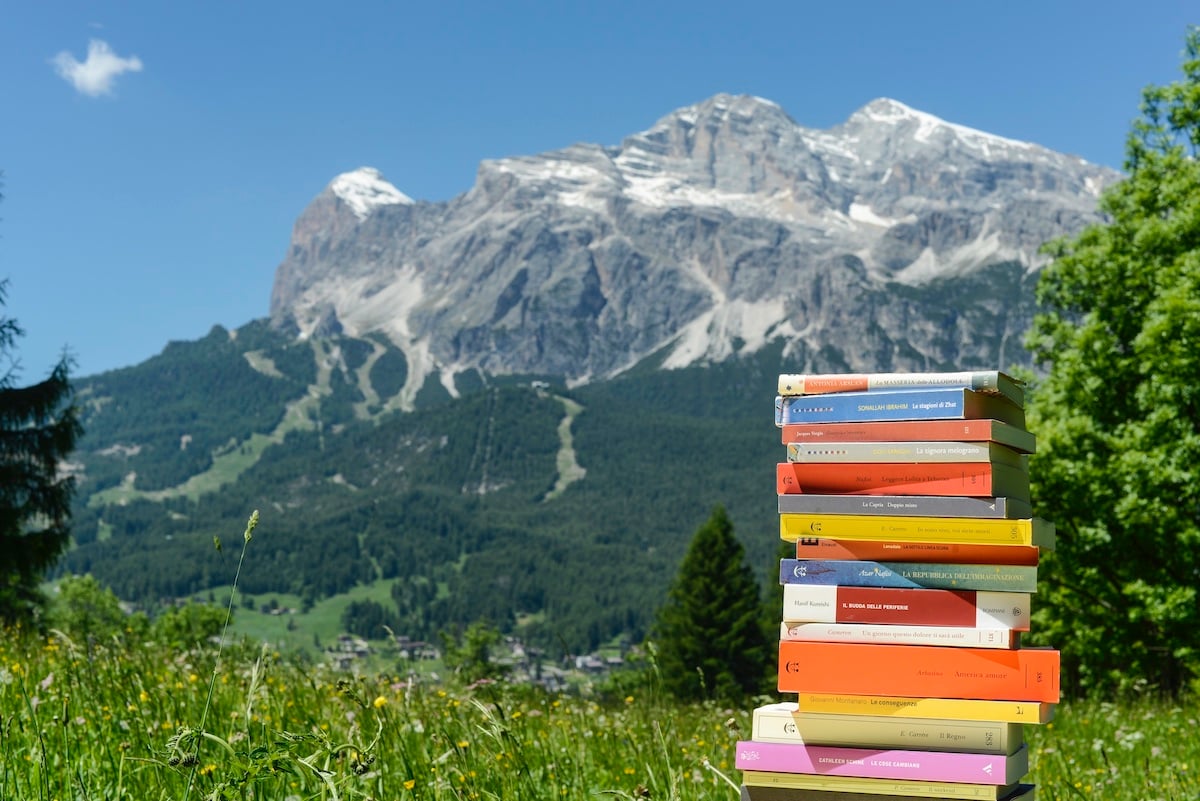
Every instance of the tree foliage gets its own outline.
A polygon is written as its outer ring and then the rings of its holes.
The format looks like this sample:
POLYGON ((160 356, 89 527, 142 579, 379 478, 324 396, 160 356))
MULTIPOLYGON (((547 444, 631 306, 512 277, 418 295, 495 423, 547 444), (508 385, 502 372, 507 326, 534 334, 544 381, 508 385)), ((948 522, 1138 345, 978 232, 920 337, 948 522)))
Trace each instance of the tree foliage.
MULTIPOLYGON (((16 384, 17 365, 12 349, 23 332, 14 319, 0 315, 0 358, 10 364, 0 377, 0 621, 30 621, 45 601, 38 588, 44 572, 53 565, 69 544, 70 503, 75 479, 62 469, 80 433, 69 377, 70 359, 64 355, 45 380, 22 388, 16 384)), ((0 308, 5 304, 7 282, 0 282, 0 308)))
POLYGON ((744 558, 744 549, 734 535, 733 526, 723 506, 717 506, 693 538, 657 620, 654 637, 665 690, 683 700, 698 700, 709 698, 735 702, 762 690, 769 672, 770 648, 762 625, 763 615, 758 584, 744 558))
POLYGON ((1032 394, 1028 419, 1040 442, 1032 466, 1036 509, 1059 527, 1059 549, 1046 560, 1034 631, 1063 652, 1065 690, 1079 694, 1126 688, 1147 683, 1174 692, 1196 678, 1200 666, 1200 445, 1200 161, 1200 28, 1187 33, 1182 81, 1144 89, 1141 114, 1127 138, 1126 179, 1105 191, 1100 204, 1109 221, 1047 247, 1053 259, 1038 284, 1039 312, 1027 342, 1039 363, 1050 367, 1032 394))

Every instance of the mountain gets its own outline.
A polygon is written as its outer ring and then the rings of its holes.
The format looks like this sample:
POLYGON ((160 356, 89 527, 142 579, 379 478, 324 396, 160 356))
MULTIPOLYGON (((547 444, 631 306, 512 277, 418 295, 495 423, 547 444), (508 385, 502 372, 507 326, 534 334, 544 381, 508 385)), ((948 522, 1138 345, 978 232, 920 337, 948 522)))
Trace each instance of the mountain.
POLYGON ((236 549, 212 544, 239 534, 251 509, 263 515, 240 578, 244 592, 306 606, 334 597, 358 599, 346 626, 370 619, 418 639, 483 616, 551 649, 578 651, 645 633, 696 528, 723 503, 764 583, 778 548, 772 466, 781 453, 770 410, 779 372, 991 368, 1029 363, 1020 341, 1032 316, 1040 245, 1096 221, 1096 195, 1119 175, 1065 155, 946 123, 889 100, 875 100, 830 131, 805 130, 767 100, 722 95, 673 113, 615 147, 577 145, 554 153, 484 162, 471 190, 445 203, 416 202, 369 168, 338 176, 301 213, 273 288, 269 317, 189 342, 173 342, 142 364, 76 381, 85 433, 69 467, 79 480, 71 549, 62 570, 93 573, 126 600, 153 604, 227 586, 237 566, 236 549))
POLYGON ((402 401, 407 404, 432 374, 454 395, 462 373, 557 375, 578 384, 619 374, 653 355, 668 369, 747 354, 779 339, 796 369, 936 369, 943 366, 1004 367, 1029 361, 1019 342, 1033 312, 1029 278, 1043 262, 1037 251, 1044 242, 1097 221, 1096 199, 1120 174, 1044 148, 953 125, 889 99, 875 100, 829 131, 802 128, 774 103, 755 97, 720 95, 674 112, 613 148, 586 143, 534 156, 485 161, 471 190, 445 203, 415 203, 369 168, 338 176, 300 215, 273 287, 269 319, 281 330, 300 335, 381 333, 402 350, 411 368, 402 401))

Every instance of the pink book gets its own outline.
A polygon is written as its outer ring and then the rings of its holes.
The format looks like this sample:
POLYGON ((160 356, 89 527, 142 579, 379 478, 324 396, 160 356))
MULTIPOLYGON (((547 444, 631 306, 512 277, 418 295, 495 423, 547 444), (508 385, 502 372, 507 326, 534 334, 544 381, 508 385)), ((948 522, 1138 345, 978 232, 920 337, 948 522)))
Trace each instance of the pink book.
MULTIPOLYGON (((1028 748, 1024 746, 1010 756, 987 754, 910 750, 886 750, 753 741, 738 741, 736 748, 735 768, 745 770, 887 779, 967 783, 994 785, 1008 785, 1021 779, 1028 771, 1028 748)), ((864 736, 869 737, 869 731, 864 731, 864 736)))

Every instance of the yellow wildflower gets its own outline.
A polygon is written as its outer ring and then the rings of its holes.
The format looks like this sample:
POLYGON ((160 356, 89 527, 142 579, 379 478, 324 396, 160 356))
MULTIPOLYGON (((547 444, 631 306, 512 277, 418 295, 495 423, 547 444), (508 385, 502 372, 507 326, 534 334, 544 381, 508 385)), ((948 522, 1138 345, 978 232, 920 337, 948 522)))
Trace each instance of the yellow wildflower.
POLYGON ((378 695, 373 702, 373 706, 377 709, 384 707, 388 703, 388 699, 382 695, 378 695))

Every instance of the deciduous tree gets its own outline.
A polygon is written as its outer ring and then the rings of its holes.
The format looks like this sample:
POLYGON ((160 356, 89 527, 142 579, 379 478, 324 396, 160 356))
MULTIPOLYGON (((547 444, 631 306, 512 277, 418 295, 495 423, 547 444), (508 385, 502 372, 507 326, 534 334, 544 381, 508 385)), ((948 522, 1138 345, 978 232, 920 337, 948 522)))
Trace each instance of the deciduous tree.
POLYGON ((1200 69, 1200 28, 1188 31, 1182 80, 1144 89, 1141 113, 1127 140, 1125 169, 1129 177, 1104 192, 1100 204, 1109 221, 1047 247, 1053 260, 1040 278, 1037 295, 1042 308, 1027 341, 1038 362, 1050 368, 1032 392, 1028 423, 1040 439, 1032 462, 1035 508, 1058 526, 1059 548, 1044 563, 1034 634, 1063 651, 1065 690, 1077 693, 1108 691, 1147 683, 1173 692, 1196 678, 1200 666, 1200 335, 1200 69))

